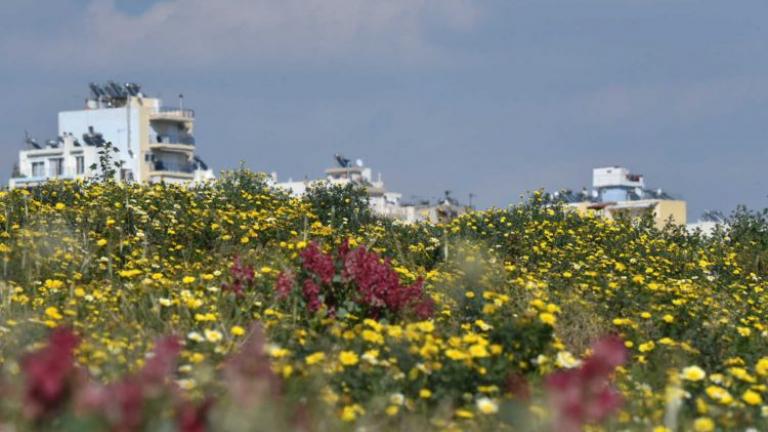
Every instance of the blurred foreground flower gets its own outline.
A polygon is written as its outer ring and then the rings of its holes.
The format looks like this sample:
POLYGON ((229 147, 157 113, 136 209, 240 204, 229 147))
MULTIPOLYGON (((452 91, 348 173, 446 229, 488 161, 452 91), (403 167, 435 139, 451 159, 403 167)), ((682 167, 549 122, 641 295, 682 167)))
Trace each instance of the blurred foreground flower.
POLYGON ((52 415, 67 402, 71 396, 77 371, 74 362, 74 351, 79 343, 79 338, 68 328, 58 328, 50 334, 47 346, 29 354, 23 358, 21 365, 25 378, 25 414, 32 419, 41 419, 52 415))
POLYGON ((598 423, 603 421, 621 406, 622 400, 619 392, 611 385, 610 378, 615 369, 626 362, 628 355, 626 347, 620 338, 613 336, 608 336, 595 343, 592 348, 592 355, 578 368, 560 371, 548 376, 546 383, 546 387, 555 417, 554 429, 563 432, 576 432, 582 430, 583 425, 598 423))

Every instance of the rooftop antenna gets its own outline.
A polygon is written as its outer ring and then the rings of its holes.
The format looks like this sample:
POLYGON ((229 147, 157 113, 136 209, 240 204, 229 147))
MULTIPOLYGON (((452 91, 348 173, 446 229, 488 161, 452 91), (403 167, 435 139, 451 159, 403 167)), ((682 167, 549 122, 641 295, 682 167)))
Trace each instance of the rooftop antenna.
POLYGON ((181 92, 178 96, 179 104, 179 111, 183 111, 183 102, 184 96, 181 92))
POLYGON ((472 207, 473 198, 477 195, 471 192, 469 194, 469 203, 468 205, 471 209, 472 207))

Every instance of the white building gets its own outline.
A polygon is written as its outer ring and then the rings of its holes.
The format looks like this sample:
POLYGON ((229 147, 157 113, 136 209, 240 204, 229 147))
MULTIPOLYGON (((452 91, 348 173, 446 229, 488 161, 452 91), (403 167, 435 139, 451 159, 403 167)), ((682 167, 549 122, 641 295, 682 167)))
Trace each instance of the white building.
POLYGON ((58 137, 43 144, 28 138, 26 143, 33 148, 19 151, 18 173, 10 181, 10 188, 34 186, 50 179, 70 179, 91 177, 99 173, 100 168, 92 169, 93 164, 98 165, 98 153, 108 141, 117 149, 112 158, 122 163, 122 167, 115 173, 115 180, 120 181, 183 183, 213 178, 213 173, 195 154, 195 142, 193 134, 195 117, 193 111, 182 107, 163 107, 161 99, 143 96, 138 85, 130 83, 121 86, 113 82, 103 86, 90 84, 91 94, 86 100, 84 109, 60 112, 58 116, 58 137))

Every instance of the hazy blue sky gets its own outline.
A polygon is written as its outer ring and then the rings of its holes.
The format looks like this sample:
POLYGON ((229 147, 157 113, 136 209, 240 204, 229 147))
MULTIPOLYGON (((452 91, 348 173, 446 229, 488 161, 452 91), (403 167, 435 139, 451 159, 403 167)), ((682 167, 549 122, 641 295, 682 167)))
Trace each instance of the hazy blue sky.
POLYGON ((199 152, 216 170, 236 167, 242 159, 250 169, 278 172, 281 178, 318 177, 338 150, 381 171, 390 190, 431 198, 450 188, 462 200, 472 191, 481 206, 504 206, 529 189, 589 186, 594 166, 620 164, 646 175, 648 186, 663 188, 688 200, 691 219, 707 209, 730 210, 741 202, 752 207, 767 207, 768 119, 768 2, 764 0, 714 1, 670 0, 151 0, 1 0, 0 17, 0 180, 8 177, 26 129, 41 139, 55 135, 57 111, 81 107, 90 81, 138 81, 147 93, 174 101, 179 91, 185 93, 185 103, 196 110, 199 152))

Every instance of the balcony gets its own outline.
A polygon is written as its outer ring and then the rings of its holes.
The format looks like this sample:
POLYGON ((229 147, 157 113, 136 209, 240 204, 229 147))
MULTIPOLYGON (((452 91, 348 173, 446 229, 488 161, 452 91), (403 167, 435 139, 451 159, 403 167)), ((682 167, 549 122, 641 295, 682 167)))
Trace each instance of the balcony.
POLYGON ((163 172, 185 173, 190 174, 194 173, 195 167, 192 163, 179 163, 160 160, 152 162, 152 171, 163 172))
POLYGON ((195 138, 190 135, 183 134, 181 135, 150 135, 149 140, 149 148, 152 150, 156 150, 188 153, 193 152, 195 147, 195 138))

